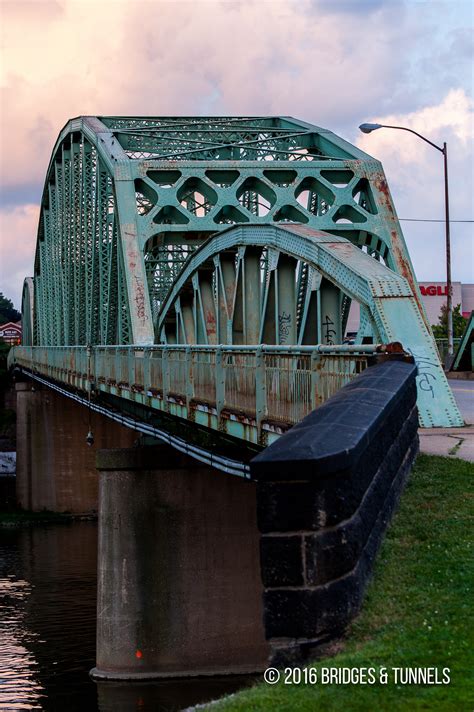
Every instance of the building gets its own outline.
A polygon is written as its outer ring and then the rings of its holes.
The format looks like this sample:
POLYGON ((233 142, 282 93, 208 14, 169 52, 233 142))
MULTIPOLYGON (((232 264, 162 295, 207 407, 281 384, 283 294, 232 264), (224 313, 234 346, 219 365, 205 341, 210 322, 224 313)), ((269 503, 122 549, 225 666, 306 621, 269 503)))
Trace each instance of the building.
MULTIPOLYGON (((428 281, 430 282, 419 282, 420 291, 429 322, 432 326, 438 324, 442 306, 446 304, 447 290, 446 282, 428 281)), ((452 282, 452 300, 453 308, 459 304, 461 308, 460 311, 465 318, 468 318, 474 308, 474 284, 463 284, 460 282, 452 282)), ((350 311, 346 331, 347 336, 352 336, 357 333, 359 324, 359 305, 353 302, 350 311)))
MULTIPOLYGON (((430 324, 434 325, 438 324, 442 306, 446 304, 447 290, 446 282, 436 282, 420 282, 419 285, 425 308, 430 324)), ((474 308, 474 284, 463 284, 460 282, 452 282, 452 300, 453 308, 459 304, 464 317, 468 318, 471 312, 474 308)))
POLYGON ((0 326, 0 340, 11 345, 16 345, 21 343, 22 331, 21 322, 16 323, 12 322, 8 322, 0 326))

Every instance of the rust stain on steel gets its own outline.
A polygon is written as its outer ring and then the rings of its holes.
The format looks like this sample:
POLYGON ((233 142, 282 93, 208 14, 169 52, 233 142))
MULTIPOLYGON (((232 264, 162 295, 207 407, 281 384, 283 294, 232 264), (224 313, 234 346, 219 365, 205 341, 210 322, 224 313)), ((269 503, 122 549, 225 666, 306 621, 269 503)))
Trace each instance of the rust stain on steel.
POLYGON ((332 251, 336 251, 342 254, 342 256, 349 258, 354 255, 354 246, 350 243, 344 242, 346 243, 340 242, 326 243, 324 246, 332 251))
POLYGON ((327 237, 328 233, 324 231, 320 230, 314 228, 299 224, 285 224, 283 229, 293 232, 298 233, 310 237, 327 237))
POLYGON ((385 177, 377 173, 374 182, 375 188, 379 194, 383 207, 387 209, 393 218, 395 217, 389 188, 385 177))
POLYGON ((401 342, 390 342, 390 343, 377 346, 376 351, 381 353, 394 354, 403 354, 405 353, 401 342))
POLYGON ((209 308, 206 312, 205 316, 207 328, 209 335, 214 334, 216 334, 216 319, 214 313, 209 308))
POLYGON ((419 296, 417 287, 413 273, 400 246, 398 233, 395 229, 391 229, 391 235, 392 249, 395 261, 400 271, 401 276, 405 278, 408 282, 424 322, 430 331, 430 326, 427 321, 424 310, 423 305, 419 296))

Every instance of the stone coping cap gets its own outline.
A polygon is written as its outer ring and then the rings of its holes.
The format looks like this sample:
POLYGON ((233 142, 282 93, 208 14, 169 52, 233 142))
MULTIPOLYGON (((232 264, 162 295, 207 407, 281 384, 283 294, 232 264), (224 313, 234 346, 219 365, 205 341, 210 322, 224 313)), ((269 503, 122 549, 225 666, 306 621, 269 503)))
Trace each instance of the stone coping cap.
POLYGON ((351 468, 374 439, 385 421, 393 416, 407 394, 407 389, 413 385, 413 402, 416 398, 415 383, 417 369, 415 364, 401 361, 387 361, 368 368, 320 407, 315 410, 255 457, 250 463, 251 475, 257 479, 296 479, 300 476, 305 477, 321 476, 351 468))

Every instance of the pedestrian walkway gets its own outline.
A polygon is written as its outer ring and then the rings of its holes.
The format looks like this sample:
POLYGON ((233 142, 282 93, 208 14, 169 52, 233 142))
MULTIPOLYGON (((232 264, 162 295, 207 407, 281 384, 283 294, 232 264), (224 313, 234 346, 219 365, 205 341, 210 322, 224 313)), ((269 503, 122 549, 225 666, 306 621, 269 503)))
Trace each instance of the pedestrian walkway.
POLYGON ((474 381, 468 381, 450 380, 450 384, 457 403, 466 424, 464 428, 436 428, 419 430, 420 442, 420 452, 428 454, 455 457, 474 462, 474 381))
POLYGON ((474 426, 462 428, 443 428, 419 429, 420 443, 420 451, 426 454, 439 455, 443 456, 460 458, 469 461, 474 462, 474 426))

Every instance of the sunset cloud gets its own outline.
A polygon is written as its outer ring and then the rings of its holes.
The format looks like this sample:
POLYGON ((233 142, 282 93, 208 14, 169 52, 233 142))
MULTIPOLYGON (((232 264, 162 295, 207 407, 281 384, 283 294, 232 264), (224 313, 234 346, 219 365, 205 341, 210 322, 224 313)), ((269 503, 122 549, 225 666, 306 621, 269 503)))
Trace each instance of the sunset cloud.
POLYGON ((0 209, 0 239, 1 273, 0 291, 14 300, 15 305, 19 308, 21 304, 21 295, 24 278, 33 274, 33 269, 39 210, 39 206, 34 204, 18 206, 8 209, 0 209))
MULTIPOLYGON (((359 147, 381 160, 389 181, 399 216, 403 218, 423 218, 443 221, 445 216, 444 200, 443 155, 411 133, 396 130, 381 129, 368 135, 360 134, 357 143, 359 147)), ((473 200, 474 192, 473 167, 474 153, 472 139, 474 124, 474 101, 461 89, 452 89, 439 104, 424 107, 414 112, 381 116, 368 116, 363 118, 371 122, 408 127, 422 134, 442 148, 444 141, 448 144, 448 171, 450 190, 450 211, 452 221, 474 219, 473 200)), ((419 280, 435 279, 432 275, 438 275, 443 280, 445 272, 445 226, 443 222, 433 223, 402 222, 402 226, 419 280)), ((474 260, 473 247, 473 224, 452 222, 451 227, 453 279, 460 281, 472 281, 474 260)))

